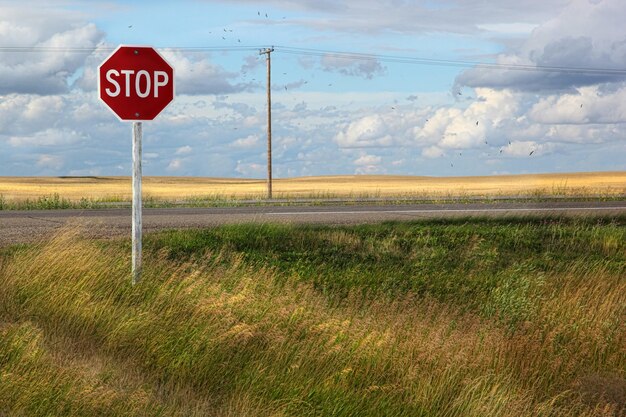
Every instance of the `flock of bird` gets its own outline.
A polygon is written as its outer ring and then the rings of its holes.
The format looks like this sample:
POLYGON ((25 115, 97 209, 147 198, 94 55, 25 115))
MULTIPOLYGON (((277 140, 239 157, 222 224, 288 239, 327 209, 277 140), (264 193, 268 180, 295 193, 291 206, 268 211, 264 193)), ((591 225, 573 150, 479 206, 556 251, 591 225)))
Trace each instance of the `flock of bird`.
MULTIPOLYGON (((257 17, 263 17, 269 19, 268 13, 263 13, 263 15, 260 10, 257 13, 257 17)), ((233 29, 223 28, 223 33, 228 34, 233 33, 233 29)), ((535 152, 535 149, 531 149, 528 156, 532 156, 535 152)), ((221 39, 225 41, 227 40, 227 36, 221 35, 221 39)), ((503 149, 502 146, 499 150, 499 154, 503 154, 503 149)), ((461 97, 462 92, 458 90, 457 95, 461 97)), ((479 126, 479 122, 478 119, 475 123, 475 126, 479 126)), ((241 39, 237 37, 237 42, 241 44, 241 39)), ((243 71, 244 78, 247 76, 247 72, 243 71)), ((128 25, 128 29, 132 29, 133 25, 128 25)), ((391 107, 392 110, 396 110, 396 107, 392 106, 391 107)), ((488 145, 488 142, 485 138, 484 143, 488 145)), ((304 80, 303 84, 307 84, 309 82, 304 80)), ((327 85, 330 87, 334 84, 330 83, 327 85)), ((508 145, 511 146, 511 141, 508 141, 508 145)), ((286 15, 281 18, 286 20, 286 15)), ((285 85, 284 88, 286 90, 289 88, 285 85)), ((580 104, 580 108, 583 108, 583 104, 580 104)), ((459 152, 459 156, 462 156, 462 152, 459 152)), ((453 162, 449 166, 454 167, 453 162)), ((250 80, 254 81, 257 79, 253 78, 250 80)), ((430 119, 425 119, 427 123, 430 119)), ((209 31, 209 34, 212 34, 212 31, 209 31)), ((283 73, 283 75, 287 75, 287 73, 283 73)))

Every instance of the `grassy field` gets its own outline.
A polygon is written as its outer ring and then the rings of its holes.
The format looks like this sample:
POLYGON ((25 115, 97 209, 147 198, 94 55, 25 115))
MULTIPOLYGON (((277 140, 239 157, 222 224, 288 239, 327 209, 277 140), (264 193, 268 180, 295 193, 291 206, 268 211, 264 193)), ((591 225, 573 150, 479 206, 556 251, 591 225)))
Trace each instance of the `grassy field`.
POLYGON ((626 218, 608 220, 464 220, 341 227, 257 225, 227 226, 209 230, 175 231, 151 235, 146 238, 144 280, 136 287, 130 286, 130 242, 82 240, 76 231, 66 230, 50 242, 0 249, 0 416, 603 416, 620 416, 626 413, 626 218))
MULTIPOLYGON (((364 197, 430 197, 487 196, 593 195, 612 196, 626 194, 626 172, 597 172, 593 173, 576 173, 496 176, 484 177, 421 177, 399 176, 342 176, 308 177, 274 180, 273 189, 275 198, 364 197)), ((100 202, 119 202, 130 201, 131 195, 130 179, 126 177, 0 177, 0 206, 29 201, 35 203, 39 200, 39 205, 44 208, 48 205, 60 205, 65 200, 67 205, 82 201, 85 206, 100 202)), ((266 183, 262 180, 180 177, 143 177, 143 192, 146 200, 169 201, 192 200, 258 199, 265 197, 266 183)))

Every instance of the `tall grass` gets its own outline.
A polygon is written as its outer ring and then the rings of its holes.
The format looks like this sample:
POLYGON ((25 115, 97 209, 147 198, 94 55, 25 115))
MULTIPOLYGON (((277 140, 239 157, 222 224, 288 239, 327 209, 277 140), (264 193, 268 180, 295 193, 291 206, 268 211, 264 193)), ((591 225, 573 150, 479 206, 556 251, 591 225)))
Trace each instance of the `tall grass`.
POLYGON ((256 226, 225 227, 209 232, 175 232, 148 239, 143 282, 131 287, 127 243, 87 241, 67 229, 50 242, 0 252, 0 413, 13 416, 570 416, 616 416, 626 412, 626 246, 622 224, 553 224, 547 227, 552 241, 534 242, 529 239, 546 226, 531 223, 506 226, 500 223, 476 223, 472 234, 467 224, 394 225, 347 228, 256 226), (495 250, 516 257, 500 264, 472 258, 469 253, 495 250), (386 288, 393 266, 421 284, 386 288), (343 269, 352 271, 342 285, 331 286, 332 275, 343 269), (424 261, 435 256, 443 268, 439 275, 424 261), (457 280, 477 289, 468 292, 464 285, 452 285, 446 274, 457 274, 457 280), (425 267, 429 277, 403 265, 408 262, 425 267), (355 257, 340 265, 339 260, 349 249, 355 257), (559 258, 545 248, 570 250, 559 258), (552 269, 545 259, 557 258, 552 269), (484 238, 502 234, 501 240, 484 238))

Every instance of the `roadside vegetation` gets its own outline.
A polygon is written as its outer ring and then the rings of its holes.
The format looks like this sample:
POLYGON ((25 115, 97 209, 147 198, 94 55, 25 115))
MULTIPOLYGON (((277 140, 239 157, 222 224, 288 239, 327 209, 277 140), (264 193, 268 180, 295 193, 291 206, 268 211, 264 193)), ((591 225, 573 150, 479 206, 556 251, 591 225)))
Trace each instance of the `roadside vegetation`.
MULTIPOLYGON (((443 193, 437 194, 408 193, 392 196, 382 196, 378 193, 352 193, 340 195, 325 193, 317 193, 300 196, 276 193, 271 200, 260 194, 237 196, 216 195, 191 196, 178 199, 168 199, 146 196, 142 197, 142 206, 146 208, 171 208, 176 207, 199 208, 222 207, 263 206, 333 205, 365 205, 448 204, 463 204, 478 203, 483 204, 504 203, 552 202, 615 201, 624 201, 626 192, 591 193, 587 190, 581 190, 577 193, 568 193, 564 194, 547 190, 535 190, 531 192, 512 196, 503 193, 499 195, 476 195, 443 193)), ((32 198, 8 200, 0 193, 0 210, 37 210, 131 208, 131 199, 124 197, 111 197, 70 199, 56 193, 32 198)))
POLYGON ((146 237, 143 282, 130 286, 130 244, 127 240, 93 241, 81 238, 78 230, 65 230, 49 242, 0 248, 0 416, 600 416, 626 415, 626 219, 553 219, 427 221, 344 227, 267 225, 234 225, 205 230, 163 232, 146 237))

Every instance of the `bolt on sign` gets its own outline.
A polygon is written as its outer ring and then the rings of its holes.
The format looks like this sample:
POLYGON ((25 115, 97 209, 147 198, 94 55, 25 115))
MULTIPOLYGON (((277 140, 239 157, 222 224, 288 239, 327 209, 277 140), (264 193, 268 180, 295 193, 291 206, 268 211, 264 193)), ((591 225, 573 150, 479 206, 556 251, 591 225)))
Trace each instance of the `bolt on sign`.
POLYGON ((154 120, 157 116, 174 98, 174 70, 156 50, 151 47, 141 46, 127 46, 121 45, 98 67, 98 96, 116 115, 122 121, 132 121, 132 158, 133 162, 132 181, 132 284, 136 284, 141 278, 142 253, 142 203, 141 191, 142 169, 141 159, 142 149, 142 121, 154 120))

